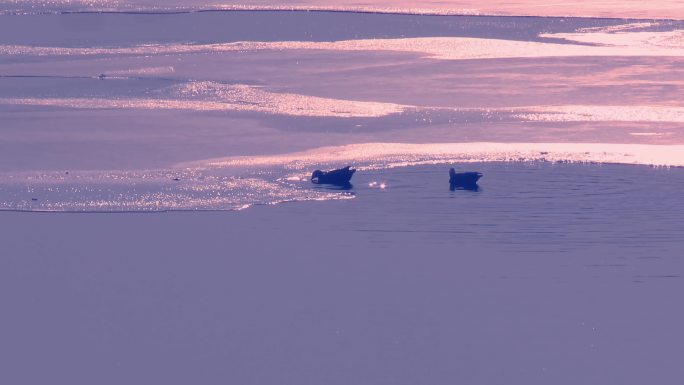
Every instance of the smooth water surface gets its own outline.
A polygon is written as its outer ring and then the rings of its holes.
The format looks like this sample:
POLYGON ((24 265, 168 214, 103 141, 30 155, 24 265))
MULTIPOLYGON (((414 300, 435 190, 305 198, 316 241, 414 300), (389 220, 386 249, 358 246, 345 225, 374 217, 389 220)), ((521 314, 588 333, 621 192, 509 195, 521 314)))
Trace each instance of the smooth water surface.
MULTIPOLYGON (((51 381, 79 384, 161 383, 320 384, 512 384, 677 383, 684 373, 679 365, 683 343, 679 330, 684 319, 679 303, 684 267, 682 260, 684 217, 678 196, 684 182, 683 169, 591 164, 489 163, 456 165, 458 169, 484 172, 479 191, 449 190, 447 165, 409 167, 358 173, 354 176, 353 199, 259 206, 236 212, 175 212, 159 214, 85 214, 1 212, 0 298, 4 305, 1 356, 6 365, 0 376, 5 383, 30 384, 51 381)), ((339 192, 301 182, 303 188, 339 192)))

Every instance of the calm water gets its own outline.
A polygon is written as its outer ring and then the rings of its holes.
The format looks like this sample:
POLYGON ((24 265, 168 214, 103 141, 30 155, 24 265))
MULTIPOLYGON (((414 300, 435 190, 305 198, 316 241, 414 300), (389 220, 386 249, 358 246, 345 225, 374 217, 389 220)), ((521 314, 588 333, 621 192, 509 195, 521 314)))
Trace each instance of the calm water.
MULTIPOLYGON (((51 379, 76 384, 166 383, 315 384, 549 384, 644 383, 677 384, 684 374, 681 367, 683 313, 678 305, 682 288, 684 224, 679 193, 684 183, 684 170, 632 166, 535 163, 486 163, 461 166, 485 173, 480 191, 448 191, 448 166, 420 166, 359 173, 354 178, 353 199, 256 206, 242 211, 177 212, 150 214, 84 214, 0 212, 2 255, 0 259, 0 298, 5 309, 0 354, 7 365, 0 378, 11 384, 35 384, 51 379), (28 370, 38 364, 44 371, 28 370)), ((316 189, 303 181, 301 188, 316 189)))
POLYGON ((449 191, 447 166, 419 166, 366 173, 360 172, 354 178, 354 200, 344 204, 350 210, 335 212, 336 221, 343 221, 347 230, 363 232, 376 239, 394 238, 398 232, 422 242, 436 242, 455 243, 469 249, 481 245, 493 245, 497 248, 515 253, 540 252, 554 253, 583 252, 615 258, 626 255, 680 256, 684 247, 684 210, 680 194, 684 186, 684 169, 617 165, 538 163, 476 163, 459 165, 460 170, 476 170, 484 173, 479 191, 449 191), (379 187, 380 183, 386 184, 384 190, 379 187))

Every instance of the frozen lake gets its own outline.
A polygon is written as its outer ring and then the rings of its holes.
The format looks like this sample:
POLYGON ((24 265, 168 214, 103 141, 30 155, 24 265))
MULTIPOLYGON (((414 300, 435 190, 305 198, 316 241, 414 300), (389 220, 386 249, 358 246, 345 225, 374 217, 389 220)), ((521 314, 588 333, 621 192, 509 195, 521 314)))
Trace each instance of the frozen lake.
POLYGON ((123 383, 354 384, 677 384, 684 376, 681 366, 683 313, 676 305, 683 277, 684 221, 681 192, 684 187, 684 21, 680 2, 665 0, 647 8, 640 2, 541 5, 532 1, 494 2, 397 2, 393 7, 354 0, 280 3, 210 4, 188 1, 0 1, 0 302, 5 304, 0 334, 1 383, 119 384, 123 383), (343 190, 311 185, 311 170, 356 166, 352 189, 343 190), (479 191, 448 190, 448 168, 484 172, 479 191))
POLYGON ((682 87, 682 22, 674 21, 580 18, 467 16, 367 13, 316 11, 247 10, 167 13, 40 13, 0 16, 0 117, 4 121, 0 152, 0 209, 18 210, 79 211, 121 211, 233 209, 261 203, 329 198, 276 182, 304 176, 313 169, 346 163, 373 168, 429 162, 525 160, 584 161, 682 166, 684 107, 680 106, 682 87), (445 144, 437 151, 431 144, 445 144))

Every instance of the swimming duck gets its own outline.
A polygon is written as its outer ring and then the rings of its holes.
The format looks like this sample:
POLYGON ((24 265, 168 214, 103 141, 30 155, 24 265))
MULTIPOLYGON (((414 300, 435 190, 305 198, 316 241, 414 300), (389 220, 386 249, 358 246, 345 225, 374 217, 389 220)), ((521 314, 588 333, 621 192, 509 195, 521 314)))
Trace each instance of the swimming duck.
POLYGON ((456 173, 454 168, 449 169, 449 175, 450 177, 449 182, 452 187, 459 186, 463 186, 468 187, 477 185, 477 181, 484 175, 478 172, 470 172, 456 173))
POLYGON ((348 185, 353 175, 356 170, 349 167, 351 166, 346 166, 346 167, 325 172, 320 170, 316 170, 312 173, 311 182, 315 184, 323 184, 344 185, 348 185))

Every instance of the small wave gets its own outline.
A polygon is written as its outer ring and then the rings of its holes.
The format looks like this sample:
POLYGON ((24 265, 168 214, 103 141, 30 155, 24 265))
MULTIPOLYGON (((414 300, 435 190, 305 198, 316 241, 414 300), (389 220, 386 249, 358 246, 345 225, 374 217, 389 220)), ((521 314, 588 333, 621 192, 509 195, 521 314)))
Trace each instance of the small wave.
MULTIPOLYGON (((334 12, 357 13, 396 14, 447 16, 461 15, 465 16, 482 15, 486 14, 473 7, 451 7, 446 8, 426 7, 420 3, 415 6, 405 7, 351 5, 322 5, 312 4, 308 5, 296 4, 281 5, 277 4, 236 4, 194 3, 173 5, 149 2, 141 3, 111 0, 5 0, 0 2, 0 14, 12 14, 19 15, 42 14, 78 13, 107 12, 111 13, 170 14, 204 12, 259 11, 271 12, 276 11, 289 12, 293 11, 306 12, 334 12)), ((505 13, 489 12, 493 15, 505 15, 505 13)))
POLYGON ((159 66, 155 67, 147 67, 106 71, 102 74, 110 77, 120 77, 141 76, 166 75, 175 73, 175 68, 172 66, 159 66))
POLYGON ((590 57, 605 56, 628 57, 684 57, 684 31, 676 30, 667 32, 573 33, 563 33, 541 34, 542 38, 562 39, 577 44, 559 44, 555 43, 462 37, 440 37, 344 40, 330 42, 290 41, 264 42, 241 42, 206 44, 154 44, 112 48, 102 47, 75 48, 61 47, 44 47, 20 45, 0 45, 0 54, 11 56, 122 56, 183 54, 300 50, 313 50, 375 52, 389 51, 415 53, 432 59, 453 60, 559 57, 590 57))
POLYGON ((539 37, 564 39, 571 42, 585 44, 592 44, 591 48, 604 49, 611 51, 615 51, 614 55, 626 56, 631 51, 633 55, 648 56, 661 56, 666 52, 671 52, 673 56, 679 56, 684 47, 684 30, 677 29, 670 31, 619 31, 599 30, 592 32, 570 33, 557 33, 541 34, 539 37))
POLYGON ((580 28, 575 31, 578 33, 611 33, 631 31, 638 31, 645 30, 665 25, 663 22, 637 22, 631 23, 617 25, 607 26, 594 27, 580 28))
POLYGON ((333 5, 323 4, 319 1, 303 0, 290 3, 257 1, 245 4, 220 4, 190 0, 169 2, 153 1, 81 0, 1 0, 0 5, 0 14, 89 13, 93 12, 174 14, 179 13, 230 11, 269 11, 336 12, 452 16, 456 15, 473 16, 515 16, 560 17, 635 19, 659 19, 663 20, 684 19, 680 3, 676 0, 659 0, 658 5, 636 0, 619 0, 583 3, 580 7, 576 3, 560 4, 541 4, 535 0, 499 1, 461 0, 456 4, 446 1, 435 1, 427 3, 413 0, 393 2, 391 6, 381 1, 371 1, 360 3, 356 1, 342 0, 333 5))
POLYGON ((77 109, 131 109, 154 110, 187 110, 207 112, 235 111, 311 117, 336 117, 341 118, 364 117, 379 117, 404 111, 405 106, 389 103, 356 101, 318 97, 287 93, 276 93, 244 85, 223 85, 211 82, 202 82, 175 86, 156 92, 165 96, 165 98, 118 98, 114 99, 98 98, 8 98, 0 99, 0 104, 15 105, 70 108, 77 109))
POLYGON ((0 0, 0 15, 19 15, 52 14, 70 12, 114 12, 123 11, 129 9, 134 9, 132 5, 125 1, 111 0, 0 0))
POLYGON ((510 109, 514 118, 531 121, 554 122, 599 122, 603 121, 622 122, 667 122, 684 123, 684 107, 672 106, 611 106, 589 105, 569 105, 567 106, 534 106, 510 109), (524 110, 519 113, 515 111, 524 110))
POLYGON ((327 98, 290 93, 271 92, 262 87, 258 87, 239 84, 226 84, 208 81, 189 82, 169 87, 158 92, 168 94, 173 98, 178 98, 191 101, 199 99, 229 105, 238 105, 242 109, 296 116, 358 117, 378 117, 401 112, 408 106, 391 103, 357 101, 340 99, 327 98))
POLYGON ((676 106, 620 105, 580 105, 532 106, 493 108, 459 108, 401 105, 393 103, 360 101, 326 98, 299 94, 272 92, 259 87, 236 84, 224 84, 213 82, 190 82, 152 91, 158 98, 0 98, 0 105, 55 107, 78 109, 129 109, 152 110, 185 110, 205 112, 220 112, 235 111, 306 117, 356 118, 360 117, 376 118, 405 113, 411 116, 434 112, 444 113, 449 122, 466 121, 495 121, 504 122, 517 121, 540 122, 625 122, 684 123, 684 107, 676 106))

